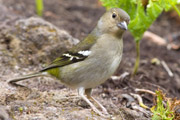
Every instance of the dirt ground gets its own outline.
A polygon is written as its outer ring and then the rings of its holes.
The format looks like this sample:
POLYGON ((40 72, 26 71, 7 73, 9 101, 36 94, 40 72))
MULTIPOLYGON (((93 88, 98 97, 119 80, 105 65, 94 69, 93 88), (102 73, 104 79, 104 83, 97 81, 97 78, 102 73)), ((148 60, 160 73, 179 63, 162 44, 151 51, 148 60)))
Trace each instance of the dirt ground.
MULTIPOLYGON (((71 119, 104 119, 94 114, 89 118, 89 114, 82 117, 82 114, 91 113, 90 107, 79 98, 75 90, 71 90, 60 84, 53 79, 49 78, 40 78, 29 81, 25 81, 20 83, 27 87, 19 88, 5 85, 6 80, 19 74, 23 74, 20 72, 29 72, 29 70, 36 70, 45 63, 37 63, 35 64, 27 64, 18 70, 8 66, 6 70, 0 70, 1 75, 0 78, 4 82, 0 82, 2 88, 9 87, 8 90, 4 92, 9 92, 8 96, 6 96, 0 101, 0 105, 5 106, 5 109, 8 109, 8 114, 14 119, 20 120, 25 119, 35 120, 52 119, 52 120, 59 119, 69 120, 71 119)), ((129 76, 122 80, 114 80, 110 79, 100 86, 94 89, 93 95, 107 108, 108 112, 117 116, 119 108, 126 107, 126 103, 123 102, 122 94, 136 93, 134 89, 139 88, 154 91, 158 89, 158 88, 164 91, 169 97, 180 99, 180 50, 169 50, 166 45, 162 46, 158 45, 147 38, 143 38, 141 42, 141 58, 140 67, 137 74, 133 79, 129 76), (162 65, 154 65, 150 62, 153 58, 157 58, 161 61, 165 61, 165 62, 173 73, 173 77, 170 77, 162 65)), ((44 0, 44 14, 42 18, 48 21, 56 26, 69 32, 72 36, 81 40, 92 30, 100 16, 105 12, 105 8, 100 5, 97 0, 78 0, 74 1, 70 0, 44 0)), ((179 19, 173 11, 168 13, 163 13, 150 28, 149 31, 153 32, 168 41, 175 42, 175 44, 180 44, 180 17, 179 19)), ((130 73, 132 72, 136 54, 135 51, 135 44, 133 38, 128 31, 124 36, 124 52, 123 59, 119 68, 115 75, 120 75, 126 72, 130 73)), ((27 18, 32 16, 36 16, 34 1, 30 0, 1 0, 2 4, 6 6, 7 8, 23 18, 27 18)), ((152 107, 153 103, 153 96, 148 94, 141 94, 144 102, 147 106, 152 107)), ((0 92, 3 92, 1 88, 0 92)))

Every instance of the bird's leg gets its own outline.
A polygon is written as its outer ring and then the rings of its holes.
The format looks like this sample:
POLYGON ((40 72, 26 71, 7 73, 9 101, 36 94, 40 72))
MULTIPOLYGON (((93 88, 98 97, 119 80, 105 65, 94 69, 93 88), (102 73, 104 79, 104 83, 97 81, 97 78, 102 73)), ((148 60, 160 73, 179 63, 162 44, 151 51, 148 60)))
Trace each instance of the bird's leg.
POLYGON ((101 116, 106 117, 108 116, 106 116, 99 111, 88 99, 84 94, 85 93, 85 89, 82 87, 81 86, 78 90, 78 93, 83 99, 84 100, 88 103, 93 110, 95 112, 101 116))
POLYGON ((109 114, 104 106, 98 102, 95 98, 91 96, 92 89, 91 88, 89 89, 85 89, 85 94, 88 96, 86 97, 94 101, 102 110, 104 114, 109 115, 109 114))

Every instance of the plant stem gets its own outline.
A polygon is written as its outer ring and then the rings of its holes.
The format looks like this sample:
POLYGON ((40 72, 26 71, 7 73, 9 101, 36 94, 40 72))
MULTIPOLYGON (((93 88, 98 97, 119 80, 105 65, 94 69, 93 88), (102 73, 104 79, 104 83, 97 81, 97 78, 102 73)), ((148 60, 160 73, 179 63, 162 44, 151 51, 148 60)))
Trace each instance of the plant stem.
POLYGON ((137 72, 139 67, 140 57, 140 40, 139 40, 137 41, 136 42, 136 61, 134 67, 133 73, 132 74, 132 78, 137 72))
POLYGON ((35 0, 36 4, 36 11, 39 16, 42 16, 43 10, 43 0, 35 0))
POLYGON ((176 5, 172 5, 175 10, 178 14, 180 17, 180 12, 176 5))

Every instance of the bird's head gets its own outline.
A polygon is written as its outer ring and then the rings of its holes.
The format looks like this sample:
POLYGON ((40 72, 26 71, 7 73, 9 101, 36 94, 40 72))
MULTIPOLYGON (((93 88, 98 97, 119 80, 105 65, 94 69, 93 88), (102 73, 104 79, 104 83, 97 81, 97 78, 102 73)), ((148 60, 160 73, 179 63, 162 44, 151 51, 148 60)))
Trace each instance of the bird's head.
POLYGON ((126 30, 129 28, 127 27, 129 23, 130 19, 129 15, 123 10, 119 8, 113 8, 111 9, 105 13, 104 14, 100 19, 98 22, 97 26, 98 28, 101 32, 102 33, 106 33, 121 34, 126 30))

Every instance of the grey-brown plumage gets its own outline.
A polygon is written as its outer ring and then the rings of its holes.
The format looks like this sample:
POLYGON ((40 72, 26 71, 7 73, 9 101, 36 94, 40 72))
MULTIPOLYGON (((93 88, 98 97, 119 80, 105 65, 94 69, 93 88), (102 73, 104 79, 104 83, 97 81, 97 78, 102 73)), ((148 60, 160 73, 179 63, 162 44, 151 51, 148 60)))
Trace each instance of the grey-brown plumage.
POLYGON ((122 58, 123 44, 122 35, 126 29, 127 31, 127 25, 130 19, 128 14, 120 8, 113 8, 108 11, 101 17, 93 31, 81 42, 68 51, 63 54, 48 66, 36 73, 21 77, 10 81, 12 83, 29 78, 40 76, 44 75, 49 74, 56 77, 62 83, 72 88, 78 89, 79 94, 92 108, 98 114, 103 116, 108 115, 107 110, 97 101, 91 96, 92 87, 93 88, 99 85, 104 82, 115 72, 119 65, 122 58), (98 110, 88 99, 89 98, 91 99, 99 105, 103 112, 103 113, 98 110), (86 93, 87 97, 84 95, 86 93))

